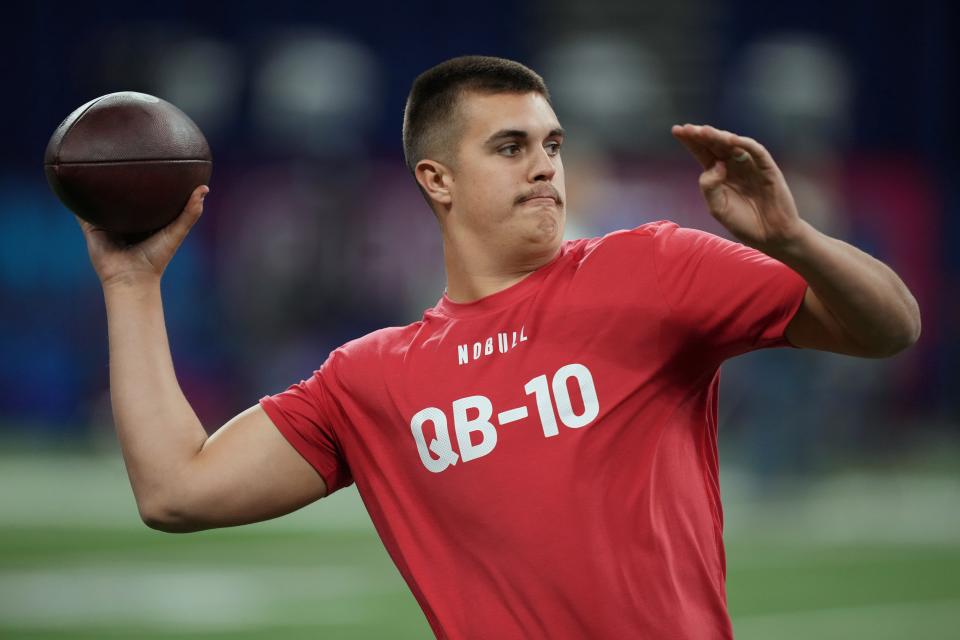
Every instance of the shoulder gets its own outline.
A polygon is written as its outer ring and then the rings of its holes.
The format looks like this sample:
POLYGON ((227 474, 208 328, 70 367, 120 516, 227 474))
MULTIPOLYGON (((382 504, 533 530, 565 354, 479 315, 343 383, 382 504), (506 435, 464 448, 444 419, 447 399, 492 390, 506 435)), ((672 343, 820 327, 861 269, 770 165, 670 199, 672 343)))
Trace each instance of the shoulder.
POLYGON ((579 240, 571 241, 571 251, 579 250, 584 253, 588 253, 602 247, 624 243, 637 243, 663 236, 665 234, 669 234, 680 228, 676 223, 668 220, 657 220, 629 229, 622 229, 609 232, 602 236, 579 240))
POLYGON ((584 261, 623 254, 636 258, 638 250, 645 246, 650 246, 655 241, 659 241, 665 236, 680 228, 676 223, 668 220, 657 220, 629 229, 623 229, 612 231, 602 236, 565 241, 563 251, 572 260, 579 263, 584 261))
POLYGON ((341 362, 357 363, 365 361, 371 358, 380 359, 393 355, 403 355, 415 337, 422 329, 424 323, 422 320, 403 326, 392 326, 379 329, 347 342, 336 349, 330 354, 332 358, 335 354, 341 362))
POLYGON ((616 230, 599 237, 572 241, 568 250, 578 271, 596 271, 606 277, 614 269, 631 268, 636 276, 640 270, 648 270, 659 280, 672 274, 687 277, 696 272, 702 276, 719 277, 721 273, 711 273, 729 267, 751 267, 770 258, 742 244, 696 228, 684 227, 670 220, 658 220, 629 229, 616 230), (592 266, 594 270, 582 268, 592 266))

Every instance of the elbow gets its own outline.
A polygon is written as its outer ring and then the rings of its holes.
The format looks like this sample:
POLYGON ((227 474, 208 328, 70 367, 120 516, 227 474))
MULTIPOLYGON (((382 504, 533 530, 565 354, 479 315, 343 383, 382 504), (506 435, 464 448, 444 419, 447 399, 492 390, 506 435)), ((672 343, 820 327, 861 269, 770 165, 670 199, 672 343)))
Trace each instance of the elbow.
POLYGON ((922 330, 920 313, 914 302, 914 309, 907 316, 901 324, 897 333, 888 340, 882 353, 878 353, 878 357, 890 357, 899 354, 915 344, 919 340, 922 330))
POLYGON ((922 332, 922 327, 921 316, 918 304, 911 296, 911 307, 907 315, 906 321, 904 323, 904 329, 896 354, 914 345, 919 339, 922 332))
POLYGON ((168 533, 186 533, 198 531, 205 529, 198 521, 189 517, 183 509, 179 508, 171 502, 153 497, 149 499, 138 499, 137 504, 140 517, 143 523, 148 527, 157 531, 168 533))
POLYGON ((919 340, 922 332, 921 319, 919 310, 918 308, 912 318, 910 332, 904 348, 911 346, 919 340))

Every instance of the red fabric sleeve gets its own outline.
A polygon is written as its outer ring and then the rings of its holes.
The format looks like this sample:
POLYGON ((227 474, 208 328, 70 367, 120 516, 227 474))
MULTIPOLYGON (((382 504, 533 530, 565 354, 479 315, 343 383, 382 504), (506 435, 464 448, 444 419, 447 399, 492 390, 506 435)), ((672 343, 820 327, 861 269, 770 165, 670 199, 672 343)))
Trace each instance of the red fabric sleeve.
POLYGON ((332 366, 333 353, 323 365, 309 379, 293 385, 283 392, 259 399, 260 404, 280 432, 301 455, 315 468, 325 481, 328 495, 353 483, 353 478, 343 454, 334 426, 333 416, 338 415, 334 399, 325 380, 332 366))
POLYGON ((771 347, 792 346, 784 336, 785 329, 802 304, 807 287, 806 281, 789 267, 759 251, 696 229, 682 228, 671 222, 660 222, 654 236, 654 263, 661 290, 678 329, 688 331, 691 338, 724 359, 753 350, 771 347))

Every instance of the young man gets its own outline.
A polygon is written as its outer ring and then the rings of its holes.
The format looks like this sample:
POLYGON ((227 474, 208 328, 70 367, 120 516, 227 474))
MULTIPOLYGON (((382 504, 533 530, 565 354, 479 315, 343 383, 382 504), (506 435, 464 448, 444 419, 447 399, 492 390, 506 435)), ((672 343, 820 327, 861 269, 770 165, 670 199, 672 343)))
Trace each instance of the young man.
POLYGON ((147 525, 166 531, 189 531, 258 521, 290 512, 355 481, 384 544, 440 638, 729 638, 716 441, 718 367, 726 358, 754 349, 789 345, 868 357, 889 356, 915 342, 921 329, 913 296, 889 268, 846 243, 824 236, 800 218, 782 175, 766 150, 753 140, 705 126, 675 126, 673 134, 703 166, 700 184, 711 212, 743 245, 662 221, 596 238, 562 242, 566 198, 561 150, 563 135, 541 78, 518 62, 467 56, 448 61, 420 75, 409 94, 404 123, 405 158, 441 228, 448 289, 418 323, 373 332, 334 350, 313 376, 239 414, 209 439, 178 387, 166 341, 159 284, 164 267, 201 213, 206 187, 198 188, 179 219, 140 245, 122 250, 103 232, 82 223, 93 263, 102 282, 108 312, 112 395, 117 429, 137 503, 147 525))

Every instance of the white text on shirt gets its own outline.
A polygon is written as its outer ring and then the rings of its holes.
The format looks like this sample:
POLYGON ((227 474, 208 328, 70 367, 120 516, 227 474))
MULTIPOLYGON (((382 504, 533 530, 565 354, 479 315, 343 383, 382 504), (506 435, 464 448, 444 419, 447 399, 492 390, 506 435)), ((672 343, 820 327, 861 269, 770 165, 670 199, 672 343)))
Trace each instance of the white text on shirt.
MULTIPOLYGON (((494 337, 489 337, 482 341, 476 341, 472 345, 468 343, 458 345, 458 365, 463 365, 494 353, 494 337)), ((514 348, 521 343, 527 341, 528 337, 524 333, 524 326, 519 331, 505 332, 498 332, 496 336, 496 351, 502 354, 514 348)))

